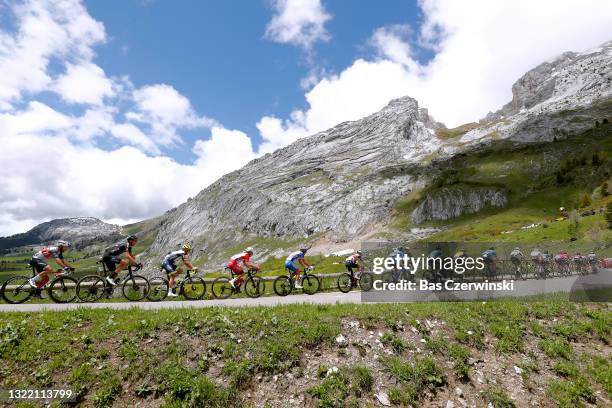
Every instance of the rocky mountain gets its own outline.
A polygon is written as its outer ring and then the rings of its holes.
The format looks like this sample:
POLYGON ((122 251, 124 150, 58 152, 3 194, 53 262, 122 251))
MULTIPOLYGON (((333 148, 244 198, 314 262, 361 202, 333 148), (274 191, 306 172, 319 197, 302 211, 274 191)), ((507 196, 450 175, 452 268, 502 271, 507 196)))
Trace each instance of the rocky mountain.
POLYGON ((94 244, 98 244, 115 240, 121 238, 121 227, 111 224, 105 223, 97 218, 89 217, 79 217, 73 218, 57 219, 39 224, 27 232, 7 237, 0 237, 0 249, 7 249, 21 246, 51 243, 60 239, 71 242, 78 249, 94 244))
POLYGON ((565 138, 592 128, 596 123, 612 119, 612 41, 594 50, 583 53, 566 53, 529 71, 514 84, 512 101, 474 125, 449 130, 434 120, 410 96, 393 100, 382 110, 360 120, 342 123, 330 129, 300 140, 275 152, 254 160, 241 169, 226 175, 185 203, 167 213, 151 249, 153 253, 162 253, 186 239, 211 252, 256 237, 303 241, 326 240, 340 242, 361 237, 387 222, 398 200, 413 191, 423 191, 425 195, 411 217, 414 224, 433 219, 447 219, 469 212, 478 211, 486 206, 503 206, 506 200, 504 191, 485 189, 427 195, 428 188, 440 173, 438 164, 463 154, 469 154, 496 143, 524 144, 565 138))

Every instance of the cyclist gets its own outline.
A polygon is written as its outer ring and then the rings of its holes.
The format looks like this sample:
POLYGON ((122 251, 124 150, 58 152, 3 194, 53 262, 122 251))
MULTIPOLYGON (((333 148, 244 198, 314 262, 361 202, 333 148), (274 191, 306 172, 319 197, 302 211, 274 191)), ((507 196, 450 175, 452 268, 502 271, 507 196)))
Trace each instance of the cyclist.
POLYGON ((34 254, 29 263, 35 270, 37 274, 28 281, 33 288, 39 288, 45 285, 49 279, 48 275, 53 272, 52 267, 47 263, 49 259, 53 259, 57 265, 63 269, 65 273, 72 272, 75 270, 64 260, 63 253, 65 252, 70 248, 70 244, 65 241, 61 240, 57 242, 56 246, 45 247, 34 254))
MULTIPOLYGON (((465 249, 466 248, 460 248, 453 256, 454 259, 457 260, 461 259, 462 261, 468 258, 468 255, 465 249)), ((465 271, 464 272, 460 272, 454 271, 460 276, 458 277, 462 280, 464 279, 465 271)), ((457 262, 455 262, 455 266, 456 265, 460 264, 457 262)), ((461 265, 464 266, 463 262, 461 265)))
POLYGON ((405 277, 404 272, 407 276, 407 279, 411 279, 410 268, 406 259, 411 257, 410 250, 402 246, 396 248, 389 254, 388 258, 393 259, 393 281, 398 282, 401 278, 405 277))
POLYGON ((175 266, 176 261, 180 259, 183 263, 186 266, 195 273, 197 272, 197 267, 194 267, 189 258, 189 254, 192 250, 192 246, 186 243, 182 245, 182 249, 168 253, 164 258, 162 264, 162 268, 167 274, 169 279, 168 284, 169 291, 168 292, 168 296, 175 297, 179 295, 174 292, 174 285, 176 277, 183 272, 183 268, 175 266))
POLYGON ((482 253, 482 257, 487 267, 488 274, 490 279, 494 279, 497 274, 496 266, 497 262, 497 255, 494 247, 492 246, 486 250, 482 253))
POLYGON ((290 270, 294 276, 294 287, 300 289, 303 287, 299 284, 299 280, 301 271, 298 265, 294 264, 297 260, 304 268, 308 268, 312 266, 307 260, 306 262, 305 255, 309 248, 303 248, 298 251, 292 253, 286 258, 285 263, 285 268, 290 270))
POLYGON ((227 268, 231 269, 237 276, 230 281, 230 283, 234 289, 239 288, 243 280, 243 276, 244 272, 242 265, 249 269, 254 269, 258 271, 261 270, 257 264, 251 263, 250 259, 253 255, 253 247, 247 247, 244 251, 231 257, 230 260, 227 264, 227 268))
POLYGON ((362 272, 363 256, 362 251, 358 250, 353 252, 350 256, 346 258, 345 262, 345 266, 348 272, 354 277, 354 270, 356 267, 359 274, 362 272))
POLYGON ((103 254, 102 261, 106 267, 110 275, 106 277, 106 281, 112 286, 116 286, 117 284, 115 280, 118 274, 130 264, 140 267, 143 265, 138 262, 132 252, 132 248, 137 244, 138 239, 136 235, 131 235, 127 237, 126 242, 125 242, 106 249, 103 254), (125 253, 126 258, 122 259, 118 258, 125 253))
POLYGON ((554 260, 558 267, 561 273, 566 274, 569 272, 568 269, 570 259, 569 256, 568 252, 565 250, 560 250, 558 254, 554 256, 554 260))
POLYGON ((516 247, 511 251, 510 256, 510 260, 513 265, 515 269, 515 277, 518 278, 521 274, 521 268, 524 257, 524 256, 519 247, 516 247))

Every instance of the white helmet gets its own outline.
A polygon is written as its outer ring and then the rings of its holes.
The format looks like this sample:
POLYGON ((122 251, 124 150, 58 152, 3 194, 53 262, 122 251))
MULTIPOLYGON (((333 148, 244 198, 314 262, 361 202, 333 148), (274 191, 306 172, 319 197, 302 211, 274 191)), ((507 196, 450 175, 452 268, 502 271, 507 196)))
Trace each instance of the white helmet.
POLYGON ((250 246, 246 248, 245 251, 245 252, 253 254, 253 251, 254 253, 252 246, 251 248, 250 246))
POLYGON ((70 248, 70 246, 69 242, 62 240, 58 240, 56 246, 59 247, 70 248))

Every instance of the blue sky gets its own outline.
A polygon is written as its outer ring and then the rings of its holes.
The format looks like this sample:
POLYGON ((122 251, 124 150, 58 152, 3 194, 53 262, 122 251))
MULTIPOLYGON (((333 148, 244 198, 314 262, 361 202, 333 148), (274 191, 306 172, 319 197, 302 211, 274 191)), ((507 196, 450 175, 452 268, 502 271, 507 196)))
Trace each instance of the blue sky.
POLYGON ((564 52, 587 50, 612 39, 612 2, 605 0, 501 0, 422 0, 416 1, 282 0, 207 1, 135 0, 0 0, 0 145, 4 151, 0 171, 0 236, 24 231, 40 222, 60 217, 91 216, 121 224, 156 216, 185 201, 225 174, 242 167, 251 160, 345 121, 356 120, 383 108, 392 98, 412 96, 438 120, 451 127, 477 120, 511 100, 511 85, 529 69, 564 52))
MULTIPOLYGON (((333 34, 333 40, 316 43, 310 57, 301 48, 274 42, 264 37, 265 29, 273 11, 270 5, 264 1, 174 1, 154 0, 149 1, 91 0, 85 3, 92 17, 103 22, 110 40, 96 50, 99 61, 108 75, 117 76, 129 73, 132 81, 136 86, 162 82, 169 83, 181 93, 190 99, 196 110, 216 119, 228 127, 241 130, 248 134, 256 147, 262 139, 255 125, 262 116, 271 115, 286 117, 296 108, 303 108, 306 103, 300 82, 314 66, 330 72, 338 72, 348 65, 358 56, 372 56, 374 51, 366 44, 376 28, 392 24, 409 24, 417 27, 421 14, 415 1, 388 0, 384 1, 359 1, 342 0, 326 3, 326 9, 333 17, 327 25, 327 30, 333 34)), ((169 153, 181 162, 192 162, 193 155, 188 147, 169 153)), ((201 132, 185 132, 186 141, 202 136, 201 132)), ((417 58, 424 62, 432 53, 421 50, 417 58)))

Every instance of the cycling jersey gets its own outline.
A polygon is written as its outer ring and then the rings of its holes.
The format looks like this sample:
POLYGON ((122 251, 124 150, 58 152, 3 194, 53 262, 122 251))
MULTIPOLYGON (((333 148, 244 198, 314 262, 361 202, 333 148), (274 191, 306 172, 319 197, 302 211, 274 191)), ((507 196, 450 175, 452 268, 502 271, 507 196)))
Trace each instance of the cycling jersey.
POLYGON ((294 263, 300 259, 304 259, 304 253, 301 251, 297 251, 292 253, 286 258, 286 264, 287 262, 294 263))
POLYGON ((52 259, 50 258, 57 259, 63 259, 63 255, 60 251, 58 247, 54 246, 50 247, 46 247, 42 249, 33 255, 33 259, 40 261, 44 261, 46 259, 52 259))
POLYGON ((187 253, 183 250, 176 250, 178 251, 174 251, 167 254, 164 259, 163 262, 168 262, 173 263, 179 258, 184 258, 186 254, 187 253))
POLYGON ((132 248, 130 244, 128 243, 122 243, 106 249, 104 253, 104 257, 115 257, 120 255, 126 252, 126 251, 130 254, 132 254, 132 248))
POLYGON ((523 255, 521 251, 517 250, 513 250, 510 255, 512 259, 513 258, 518 259, 523 257, 523 255))
POLYGON ((250 259, 251 255, 247 252, 243 252, 232 256, 228 264, 236 264, 240 262, 241 261, 248 262, 250 259))
POLYGON ((361 261, 361 255, 355 253, 346 258, 345 263, 357 264, 360 259, 361 261))

